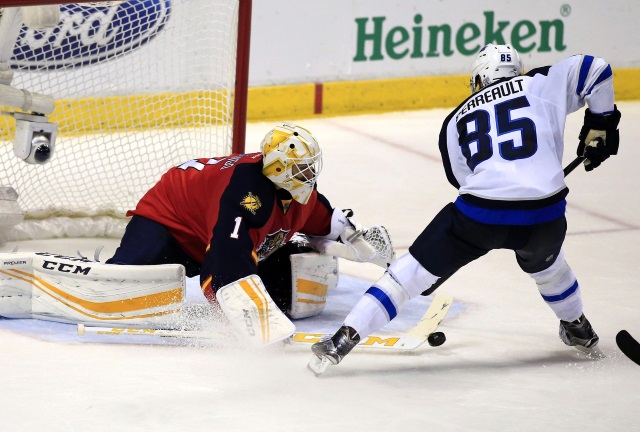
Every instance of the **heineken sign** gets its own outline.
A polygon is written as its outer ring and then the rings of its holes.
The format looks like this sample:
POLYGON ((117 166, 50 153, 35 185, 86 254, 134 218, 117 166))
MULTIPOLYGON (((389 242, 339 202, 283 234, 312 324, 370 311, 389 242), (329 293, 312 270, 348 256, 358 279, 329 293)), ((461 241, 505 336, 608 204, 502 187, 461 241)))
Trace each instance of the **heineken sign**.
POLYGON ((486 43, 511 44, 522 54, 530 52, 563 52, 567 47, 564 40, 565 34, 564 22, 560 19, 531 21, 526 19, 515 21, 499 18, 494 11, 485 11, 478 21, 471 20, 458 26, 454 26, 446 23, 429 23, 422 14, 415 14, 412 21, 406 25, 388 25, 386 16, 362 17, 355 18, 356 32, 356 50, 353 62, 363 62, 389 59, 393 60, 449 57, 457 53, 466 56, 474 56, 486 43))
POLYGON ((640 1, 618 0, 579 0, 548 0, 536 2, 525 2, 513 0, 477 0, 471 1, 449 0, 430 1, 420 0, 328 0, 316 1, 282 0, 286 7, 274 9, 269 0, 253 2, 251 61, 250 81, 252 86, 352 81, 414 77, 466 75, 477 52, 487 43, 510 44, 518 51, 527 70, 553 64, 575 54, 586 53, 606 58, 613 68, 640 68, 640 44, 633 42, 640 40, 640 27, 637 23, 640 12, 640 1))

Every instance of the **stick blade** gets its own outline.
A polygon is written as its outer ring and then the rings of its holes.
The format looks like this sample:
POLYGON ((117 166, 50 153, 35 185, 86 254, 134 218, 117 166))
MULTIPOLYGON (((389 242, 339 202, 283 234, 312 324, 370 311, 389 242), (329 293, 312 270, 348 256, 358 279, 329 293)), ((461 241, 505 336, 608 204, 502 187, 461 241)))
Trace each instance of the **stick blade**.
POLYGON ((621 330, 616 336, 616 343, 620 350, 631 360, 640 366, 640 344, 625 330, 621 330))

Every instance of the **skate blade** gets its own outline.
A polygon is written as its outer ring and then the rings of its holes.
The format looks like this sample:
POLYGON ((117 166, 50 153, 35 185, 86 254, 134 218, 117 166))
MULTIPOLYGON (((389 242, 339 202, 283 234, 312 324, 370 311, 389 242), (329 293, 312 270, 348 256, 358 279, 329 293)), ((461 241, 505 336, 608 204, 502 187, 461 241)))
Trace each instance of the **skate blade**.
POLYGON ((325 358, 319 358, 315 355, 313 355, 308 364, 307 368, 317 377, 323 374, 331 364, 329 360, 325 358))

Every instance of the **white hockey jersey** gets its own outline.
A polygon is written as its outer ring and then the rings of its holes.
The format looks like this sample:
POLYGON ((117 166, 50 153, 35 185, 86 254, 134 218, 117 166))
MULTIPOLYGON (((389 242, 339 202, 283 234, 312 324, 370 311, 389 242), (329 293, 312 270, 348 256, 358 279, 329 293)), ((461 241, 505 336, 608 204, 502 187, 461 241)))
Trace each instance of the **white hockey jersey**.
POLYGON ((463 213, 475 220, 489 224, 528 225, 550 221, 564 215, 568 190, 564 181, 562 162, 566 116, 587 104, 594 114, 609 115, 614 109, 613 78, 611 68, 603 59, 587 55, 575 55, 552 66, 532 70, 525 75, 501 80, 473 94, 452 112, 444 122, 440 135, 439 145, 448 181, 458 189, 460 195, 456 204, 463 213))

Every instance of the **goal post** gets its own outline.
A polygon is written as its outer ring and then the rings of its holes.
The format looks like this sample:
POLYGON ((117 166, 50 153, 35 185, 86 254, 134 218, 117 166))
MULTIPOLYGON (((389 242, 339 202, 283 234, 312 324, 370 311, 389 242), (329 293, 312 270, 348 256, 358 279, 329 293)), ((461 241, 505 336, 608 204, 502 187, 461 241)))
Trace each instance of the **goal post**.
POLYGON ((0 183, 0 187, 15 189, 25 220, 9 232, 0 233, 0 241, 67 236, 121 236, 127 221, 125 214, 170 167, 190 159, 244 152, 252 0, 161 0, 81 1, 59 5, 60 20, 53 28, 29 28, 20 19, 23 8, 59 4, 54 0, 0 0, 0 112, 0 183), (18 146, 28 145, 23 155, 28 155, 31 142, 23 144, 24 137, 31 138, 43 127, 49 131, 51 157, 43 164, 31 155, 28 163, 18 157, 18 146), (49 107, 48 97, 54 102, 50 113, 36 111, 42 106, 49 107))

